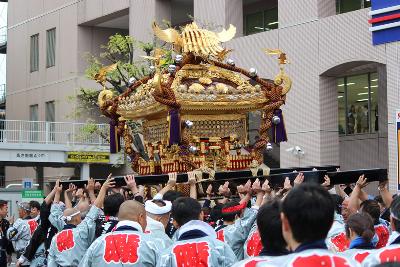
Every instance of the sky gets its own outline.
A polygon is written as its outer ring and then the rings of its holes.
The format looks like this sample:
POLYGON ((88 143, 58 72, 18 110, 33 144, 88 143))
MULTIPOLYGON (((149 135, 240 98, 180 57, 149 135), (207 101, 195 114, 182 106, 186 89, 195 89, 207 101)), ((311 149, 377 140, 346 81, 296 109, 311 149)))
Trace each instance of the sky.
MULTIPOLYGON (((7 3, 0 2, 0 35, 6 34, 7 20, 7 3)), ((6 55, 2 54, 0 54, 0 84, 5 84, 6 82, 6 55)), ((0 36, 0 41, 3 37, 4 36, 0 36)))

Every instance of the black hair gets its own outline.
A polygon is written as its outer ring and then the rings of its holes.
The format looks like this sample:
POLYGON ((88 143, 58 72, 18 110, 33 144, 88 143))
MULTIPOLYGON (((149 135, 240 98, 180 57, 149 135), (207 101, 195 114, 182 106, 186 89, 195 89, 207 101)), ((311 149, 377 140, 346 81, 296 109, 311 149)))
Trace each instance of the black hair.
POLYGON ((370 243, 375 234, 374 226, 372 217, 367 213, 357 213, 350 215, 345 226, 346 235, 349 239, 350 235, 350 229, 355 232, 357 236, 362 237, 366 243, 370 243))
POLYGON ((231 222, 235 221, 235 220, 237 214, 239 216, 241 214, 241 210, 240 210, 233 212, 223 212, 223 209, 233 207, 241 204, 239 202, 235 200, 231 200, 222 206, 221 215, 221 216, 224 221, 231 222))
POLYGON ((107 196, 106 196, 104 200, 104 214, 107 216, 117 216, 119 209, 121 205, 124 201, 124 197, 120 194, 112 194, 107 196))
POLYGON ((372 217, 374 224, 375 225, 379 224, 380 211, 380 207, 377 201, 373 200, 365 200, 360 204, 360 208, 362 212, 363 213, 367 213, 372 217))
POLYGON ((0 208, 3 208, 3 206, 8 204, 8 202, 4 200, 1 200, 0 198, 0 208))
POLYGON ((171 190, 167 191, 163 196, 163 200, 165 200, 173 202, 178 198, 180 197, 184 197, 184 194, 182 192, 171 190))
POLYGON ((172 216, 179 226, 181 226, 188 222, 192 220, 198 220, 201 212, 201 207, 200 203, 196 200, 192 198, 188 197, 179 197, 173 202, 172 207, 172 216))
POLYGON ((262 246, 268 250, 281 251, 286 248, 286 243, 283 237, 282 232, 282 225, 280 215, 280 200, 275 200, 262 205, 260 208, 257 215, 257 226, 260 234, 262 246))
POLYGON ((335 204, 335 209, 336 213, 341 214, 342 205, 344 198, 336 194, 331 194, 331 196, 335 204))
POLYGON ((398 197, 396 197, 392 202, 390 208, 390 212, 397 218, 393 218, 393 216, 391 216, 393 219, 395 230, 396 232, 400 232, 400 198, 398 197))
POLYGON ((319 185, 310 183, 305 183, 293 188, 287 195, 282 204, 282 210, 289 223, 295 240, 300 243, 317 241, 326 238, 334 219, 335 206, 333 200, 328 191, 319 185))
POLYGON ((40 210, 40 203, 36 201, 33 200, 29 202, 30 208, 37 208, 35 209, 40 210))
POLYGON ((216 222, 221 219, 222 219, 222 209, 223 205, 218 203, 218 204, 215 205, 211 210, 210 215, 210 219, 212 222, 216 222))

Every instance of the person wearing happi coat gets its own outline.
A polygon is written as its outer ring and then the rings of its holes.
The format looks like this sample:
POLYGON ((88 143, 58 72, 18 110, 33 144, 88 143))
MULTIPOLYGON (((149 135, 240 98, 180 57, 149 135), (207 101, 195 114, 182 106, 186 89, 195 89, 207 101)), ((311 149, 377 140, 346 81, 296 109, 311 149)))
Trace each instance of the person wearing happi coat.
MULTIPOLYGON (((80 211, 75 208, 69 208, 64 211, 64 216, 60 220, 65 220, 65 225, 63 226, 63 230, 56 234, 52 239, 49 251, 48 260, 48 267, 69 266, 69 267, 78 266, 86 251, 95 239, 96 222, 95 222, 100 212, 103 205, 104 199, 108 189, 114 186, 114 182, 112 178, 109 177, 103 184, 97 197, 83 221, 81 219, 80 211)), ((62 187, 60 186, 56 194, 54 202, 58 202, 62 187)), ((62 225, 61 223, 56 223, 55 227, 62 225)))
POLYGON ((232 266, 237 260, 235 255, 231 248, 225 243, 217 239, 215 231, 210 225, 203 221, 201 206, 197 200, 187 197, 180 197, 173 202, 172 207, 172 216, 174 219, 174 225, 178 228, 177 235, 177 239, 172 246, 164 250, 160 255, 157 265, 159 267, 172 267, 195 266, 222 266, 232 266))
POLYGON ((161 251, 166 248, 159 238, 155 237, 150 233, 143 233, 147 225, 147 220, 145 208, 142 204, 134 200, 128 200, 121 204, 118 214, 119 221, 114 230, 101 236, 93 242, 82 259, 79 266, 84 267, 112 267, 123 266, 127 267, 146 266, 144 267, 156 266, 158 257, 161 251))

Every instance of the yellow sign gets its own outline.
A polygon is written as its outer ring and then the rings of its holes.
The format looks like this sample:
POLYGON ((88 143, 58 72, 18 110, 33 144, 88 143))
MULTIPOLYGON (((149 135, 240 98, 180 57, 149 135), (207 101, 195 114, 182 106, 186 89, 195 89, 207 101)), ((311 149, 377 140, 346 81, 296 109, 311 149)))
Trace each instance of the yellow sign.
POLYGON ((110 159, 110 154, 106 152, 67 152, 67 162, 84 163, 109 163, 110 159))

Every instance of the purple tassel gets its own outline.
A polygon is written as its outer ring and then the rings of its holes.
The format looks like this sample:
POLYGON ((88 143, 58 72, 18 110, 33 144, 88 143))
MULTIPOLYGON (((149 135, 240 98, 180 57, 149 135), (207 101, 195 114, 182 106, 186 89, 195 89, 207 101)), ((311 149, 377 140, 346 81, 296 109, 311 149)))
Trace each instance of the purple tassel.
POLYGON ((173 109, 172 108, 169 112, 169 145, 179 144, 180 142, 180 127, 181 127, 179 110, 173 109))
POLYGON ((117 122, 114 120, 110 120, 110 153, 116 153, 120 151, 120 140, 119 136, 117 132, 117 122))
POLYGON ((273 138, 272 138, 274 143, 278 144, 281 142, 286 142, 287 140, 287 136, 281 108, 274 111, 274 116, 278 116, 280 120, 280 123, 276 124, 278 125, 273 124, 272 131, 273 138))

